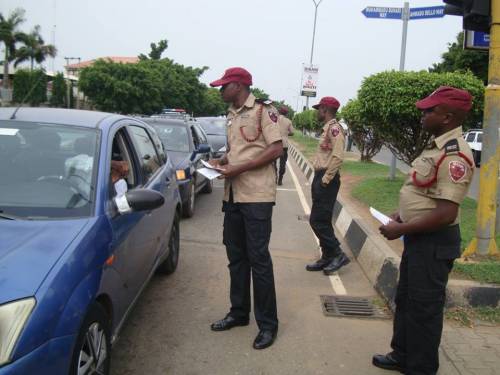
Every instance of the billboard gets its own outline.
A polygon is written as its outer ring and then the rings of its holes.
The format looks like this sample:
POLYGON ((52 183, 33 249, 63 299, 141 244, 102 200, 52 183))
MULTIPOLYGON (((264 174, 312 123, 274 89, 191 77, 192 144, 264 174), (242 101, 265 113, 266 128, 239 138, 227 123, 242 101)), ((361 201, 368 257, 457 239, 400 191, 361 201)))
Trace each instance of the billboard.
POLYGON ((312 97, 316 97, 317 90, 318 74, 318 66, 310 65, 305 65, 304 63, 303 67, 302 82, 301 96, 312 97))

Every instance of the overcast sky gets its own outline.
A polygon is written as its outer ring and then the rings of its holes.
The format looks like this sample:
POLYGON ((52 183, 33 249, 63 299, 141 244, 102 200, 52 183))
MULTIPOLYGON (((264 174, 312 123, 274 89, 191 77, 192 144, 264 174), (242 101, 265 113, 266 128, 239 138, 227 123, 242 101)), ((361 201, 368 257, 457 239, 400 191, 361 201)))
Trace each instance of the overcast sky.
MULTIPOLYGON (((25 8, 27 21, 21 28, 26 31, 39 24, 46 42, 52 43, 55 24, 55 44, 59 52, 54 63, 56 70, 62 70, 65 63, 64 57, 81 57, 82 61, 105 56, 133 56, 150 51, 149 43, 168 38, 169 47, 164 55, 181 64, 197 67, 207 66, 211 68, 201 77, 205 84, 220 77, 228 66, 243 66, 252 73, 255 86, 261 88, 277 100, 283 99, 295 109, 306 101, 298 95, 301 79, 302 64, 309 62, 311 47, 314 12, 313 0, 139 0, 1 0, 0 10, 5 16, 17 7, 25 8)), ((316 103, 321 96, 335 96, 343 105, 349 99, 355 97, 363 78, 377 72, 399 68, 402 28, 402 22, 397 20, 365 18, 361 12, 366 6, 403 7, 403 1, 385 0, 323 0, 318 9, 318 14, 313 64, 319 65, 318 98, 312 98, 310 104, 316 103)), ((444 18, 409 21, 405 70, 423 70, 437 62, 461 29, 461 17, 445 16, 444 18)), ((409 7, 421 7, 443 5, 440 0, 412 0, 409 7)), ((49 61, 45 65, 50 71, 53 63, 49 61)))

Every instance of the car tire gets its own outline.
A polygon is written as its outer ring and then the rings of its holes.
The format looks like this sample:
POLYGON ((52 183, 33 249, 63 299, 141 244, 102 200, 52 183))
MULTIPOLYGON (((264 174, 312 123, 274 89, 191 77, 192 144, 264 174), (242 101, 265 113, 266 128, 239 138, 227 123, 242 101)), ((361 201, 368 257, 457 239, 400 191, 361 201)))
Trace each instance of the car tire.
POLYGON ((80 329, 73 352, 72 360, 69 375, 96 374, 108 375, 110 371, 111 341, 111 337, 110 324, 106 312, 102 306, 95 301, 90 307, 80 329))
POLYGON ((182 209, 183 215, 184 217, 189 218, 193 216, 194 215, 195 205, 195 181, 192 181, 190 185, 189 186, 189 191, 187 201, 183 206, 183 211, 182 209))
POLYGON ((213 189, 213 180, 207 179, 206 183, 202 190, 202 193, 208 194, 212 193, 213 189))
POLYGON ((180 241, 179 222, 180 220, 178 214, 176 213, 172 226, 169 239, 168 246, 169 253, 166 259, 158 266, 157 270, 159 274, 169 275, 175 272, 178 264, 180 248, 180 241))

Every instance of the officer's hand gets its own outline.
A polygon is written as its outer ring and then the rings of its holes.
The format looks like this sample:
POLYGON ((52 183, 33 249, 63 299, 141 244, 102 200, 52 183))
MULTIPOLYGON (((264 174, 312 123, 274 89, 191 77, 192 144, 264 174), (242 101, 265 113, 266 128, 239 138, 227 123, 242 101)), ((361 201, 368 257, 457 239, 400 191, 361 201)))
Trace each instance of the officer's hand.
POLYGON ((392 213, 389 217, 394 221, 399 222, 397 223, 402 223, 402 220, 401 220, 399 212, 394 212, 396 213, 392 213))
POLYGON ((379 227, 379 230, 382 235, 389 240, 393 240, 398 238, 402 236, 404 233, 402 232, 403 228, 402 224, 395 221, 390 221, 387 225, 383 225, 379 227))
POLYGON ((230 164, 226 164, 220 169, 220 173, 226 178, 229 178, 234 177, 240 174, 241 173, 241 169, 238 167, 230 164))

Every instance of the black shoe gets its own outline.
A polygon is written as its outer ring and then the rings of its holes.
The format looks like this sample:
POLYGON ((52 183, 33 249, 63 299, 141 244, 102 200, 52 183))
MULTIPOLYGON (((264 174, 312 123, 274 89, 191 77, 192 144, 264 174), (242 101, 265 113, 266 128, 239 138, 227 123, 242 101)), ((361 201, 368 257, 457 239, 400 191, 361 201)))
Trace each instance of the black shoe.
POLYGON ((237 326, 246 326, 250 323, 248 319, 236 319, 229 315, 228 315, 223 319, 219 320, 211 324, 211 330, 214 331, 225 331, 237 326))
POLYGON ((380 355, 378 354, 373 356, 372 360, 372 364, 377 367, 388 370, 398 371, 404 374, 405 370, 405 364, 400 362, 394 357, 393 353, 389 353, 385 355, 380 355))
POLYGON ((331 260, 331 262, 323 268, 323 273, 326 275, 332 275, 342 267, 350 263, 350 261, 348 257, 342 252, 342 253, 331 260))
POLYGON ((331 261, 332 263, 332 258, 321 258, 315 262, 311 264, 306 265, 306 270, 309 271, 320 271, 324 269, 331 261))
POLYGON ((258 350, 267 348, 273 344, 276 338, 277 334, 277 330, 260 330, 254 341, 253 346, 253 348, 258 350))
POLYGON ((277 182, 277 184, 281 186, 282 185, 283 185, 282 181, 282 177, 280 177, 277 182))

